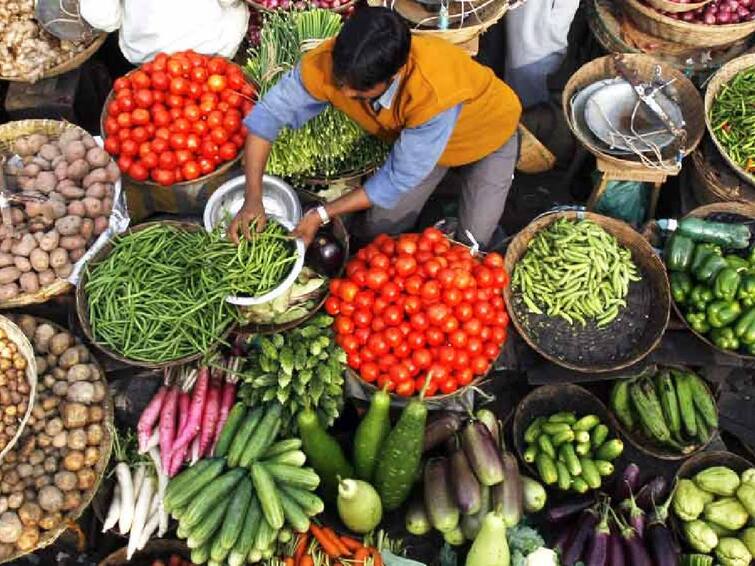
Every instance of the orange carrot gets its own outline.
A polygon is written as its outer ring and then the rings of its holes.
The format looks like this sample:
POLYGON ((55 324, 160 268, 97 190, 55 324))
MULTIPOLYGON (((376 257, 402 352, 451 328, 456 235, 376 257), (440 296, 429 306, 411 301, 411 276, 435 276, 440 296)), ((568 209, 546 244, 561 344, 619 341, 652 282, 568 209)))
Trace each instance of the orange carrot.
POLYGON ((307 533, 303 533, 299 535, 298 540, 294 554, 294 560, 298 563, 306 551, 309 541, 309 537, 307 533))
POLYGON ((382 557, 378 549, 376 548, 371 548, 370 550, 373 560, 373 566, 383 566, 383 562, 382 557))
POLYGON ((331 558, 337 558, 341 556, 340 547, 332 541, 330 537, 325 531, 325 529, 313 524, 309 527, 311 532, 327 555, 331 558))
POLYGON ((314 562, 313 558, 309 555, 305 555, 301 557, 297 566, 314 566, 314 562))
POLYGON ((353 566, 365 566, 365 560, 369 557, 370 553, 369 549, 365 547, 361 547, 355 552, 354 557, 354 561, 353 566))
POLYGON ((285 566, 296 566, 296 564, 294 558, 290 557, 286 557, 284 562, 285 566))
POLYGON ((353 552, 357 551, 364 546, 362 543, 351 537, 347 536, 341 536, 340 539, 343 545, 345 545, 347 549, 353 552))
POLYGON ((334 530, 328 527, 323 527, 323 530, 326 534, 337 547, 341 556, 345 555, 348 556, 352 554, 352 553, 336 534, 334 530))

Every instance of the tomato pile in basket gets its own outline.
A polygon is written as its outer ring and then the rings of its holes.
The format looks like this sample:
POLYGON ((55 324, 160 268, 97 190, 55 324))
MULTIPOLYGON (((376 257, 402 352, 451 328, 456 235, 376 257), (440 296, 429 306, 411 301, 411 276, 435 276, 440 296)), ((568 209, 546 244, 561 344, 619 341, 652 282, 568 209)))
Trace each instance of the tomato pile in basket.
POLYGON ((326 311, 335 317, 334 324, 338 344, 347 352, 349 365, 366 381, 402 396, 411 396, 420 391, 427 375, 432 376, 425 395, 447 394, 467 385, 477 376, 485 374, 498 355, 507 335, 508 318, 502 292, 508 281, 502 257, 497 252, 475 258, 468 248, 451 242, 438 229, 430 228, 419 234, 404 234, 396 238, 382 235, 357 253, 346 267, 346 278, 331 281, 331 294, 325 304, 326 311))
POLYGON ((246 129, 241 121, 252 108, 253 87, 246 82, 241 68, 221 57, 211 57, 188 51, 169 55, 160 53, 150 62, 114 82, 114 97, 107 106, 104 123, 105 149, 113 156, 117 156, 120 170, 139 182, 150 180, 165 186, 184 181, 190 181, 211 173, 221 164, 235 159, 245 142, 246 129))

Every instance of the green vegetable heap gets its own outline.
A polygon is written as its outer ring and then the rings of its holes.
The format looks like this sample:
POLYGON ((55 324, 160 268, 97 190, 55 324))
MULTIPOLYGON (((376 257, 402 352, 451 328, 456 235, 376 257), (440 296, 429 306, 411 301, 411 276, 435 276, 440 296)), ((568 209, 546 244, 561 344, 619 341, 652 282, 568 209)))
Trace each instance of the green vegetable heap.
POLYGON ((514 290, 519 291, 522 299, 531 313, 560 317, 570 323, 579 322, 584 326, 588 319, 596 322, 598 327, 606 326, 618 316, 620 309, 627 306, 626 299, 630 282, 641 280, 637 269, 632 260, 630 251, 620 245, 615 237, 593 222, 587 220, 575 222, 560 218, 540 232, 530 241, 526 254, 516 265, 512 281, 514 290))
POLYGON ((294 424, 294 418, 299 411, 307 407, 315 409, 326 426, 330 426, 338 415, 343 403, 343 372, 346 359, 345 354, 335 343, 331 329, 332 319, 322 313, 303 326, 286 332, 266 336, 254 334, 250 343, 254 351, 248 357, 248 364, 243 369, 239 377, 245 382, 240 389, 240 398, 252 407, 273 402, 283 404, 283 415, 282 419, 284 430, 289 430, 294 424))
MULTIPOLYGON (((387 145, 379 140, 366 134, 358 125, 341 112, 329 106, 324 111, 298 129, 284 128, 273 145, 267 165, 267 172, 275 175, 298 178, 333 178, 368 169, 382 162, 388 150, 387 145)), ((260 96, 264 95, 286 72, 294 68, 306 50, 317 45, 318 41, 338 34, 342 21, 339 15, 327 10, 307 10, 300 12, 273 12, 266 16, 258 48, 250 50, 245 69, 257 86, 260 96)))
POLYGON ((711 106, 710 119, 715 137, 724 148, 729 157, 744 170, 750 173, 755 173, 755 106, 752 101, 755 96, 755 66, 740 72, 729 82, 723 85, 717 94, 711 106))

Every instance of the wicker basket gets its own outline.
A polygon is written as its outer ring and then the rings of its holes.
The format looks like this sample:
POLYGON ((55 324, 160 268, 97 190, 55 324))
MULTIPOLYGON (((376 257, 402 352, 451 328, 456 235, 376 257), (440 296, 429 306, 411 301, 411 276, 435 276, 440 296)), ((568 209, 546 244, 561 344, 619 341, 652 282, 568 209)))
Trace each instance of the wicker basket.
POLYGON ((704 103, 705 111, 705 119, 706 127, 710 136, 724 159, 737 174, 751 185, 755 187, 755 175, 746 171, 738 164, 731 159, 713 131, 713 127, 710 121, 710 114, 714 100, 721 88, 734 78, 738 73, 755 67, 755 53, 739 57, 731 61, 719 69, 711 79, 706 87, 704 103))
MULTIPOLYGON (((58 138, 65 130, 78 130, 84 133, 86 132, 77 126, 68 122, 39 119, 33 119, 10 122, 0 126, 0 155, 11 153, 13 144, 18 138, 36 133, 44 134, 54 139, 58 138)), ((58 280, 34 293, 24 293, 12 299, 0 301, 0 309, 16 308, 33 304, 38 304, 46 302, 56 296, 64 294, 71 290, 73 286, 67 281, 62 279, 58 280)))
POLYGON ((648 0, 657 10, 674 13, 682 13, 699 9, 711 2, 713 0, 705 0, 701 2, 697 2, 684 4, 679 2, 675 2, 672 0, 648 0))
POLYGON ((726 25, 709 25, 684 22, 659 13, 656 9, 644 5, 638 0, 623 0, 623 7, 626 13, 642 31, 654 36, 674 42, 703 47, 712 47, 728 45, 746 37, 755 31, 755 21, 726 25))
MULTIPOLYGON (((599 331, 595 331, 590 328, 579 330, 564 323, 574 344, 588 346, 586 332, 591 332, 593 341, 601 344, 606 353, 614 348, 619 354, 599 361, 584 362, 581 354, 568 357, 555 343, 545 346, 529 323, 529 316, 515 306, 516 295, 510 285, 505 288, 504 295, 510 317, 517 331, 532 348, 545 358, 557 364, 577 371, 593 373, 615 371, 631 366, 647 356, 659 343, 668 324, 671 300, 668 280, 664 266, 647 241, 629 225, 621 221, 597 214, 570 211, 546 214, 536 219, 515 236, 506 253, 505 266, 508 273, 513 274, 517 263, 525 254, 529 244, 536 234, 557 220, 563 218, 571 220, 582 219, 592 221, 614 236, 620 244, 630 250, 634 261, 641 273, 644 282, 642 293, 644 313, 632 311, 631 288, 627 308, 610 325, 599 331), (632 321, 639 321, 645 317, 644 326, 637 326, 635 333, 635 343, 629 344, 625 343, 626 338, 616 334, 620 327, 629 330, 632 321), (633 320, 621 320, 625 314, 633 320)), ((559 319, 544 317, 541 326, 545 332, 562 323, 559 319)), ((559 342, 563 342, 564 336, 559 336, 559 342)))
POLYGON ((734 201, 755 204, 755 188, 742 180, 732 167, 728 167, 721 154, 708 136, 692 155, 693 166, 689 170, 690 181, 695 199, 701 204, 708 204, 734 201))
MULTIPOLYGON (((624 54, 623 59, 626 65, 637 72, 640 81, 648 82, 652 79, 656 67, 660 67, 664 79, 676 79, 670 88, 676 91, 675 99, 680 106, 685 123, 687 136, 684 149, 685 154, 691 153, 699 144, 705 131, 704 108, 702 99, 696 87, 682 72, 670 65, 659 61, 647 55, 635 54, 624 54)), ((593 155, 619 169, 633 168, 642 170, 646 169, 639 161, 629 158, 619 158, 604 152, 584 136, 575 126, 571 118, 571 100, 576 93, 587 86, 602 80, 618 76, 612 56, 606 56, 587 63, 573 74, 564 88, 562 99, 562 108, 571 131, 593 155)), ((676 162, 677 144, 671 144, 662 150, 662 154, 664 171, 674 175, 678 173, 676 162)))
MULTIPOLYGON (((106 355, 125 364, 133 366, 154 369, 160 369, 188 364, 200 359, 205 353, 199 352, 176 359, 157 363, 130 359, 123 356, 113 350, 108 346, 97 341, 94 335, 89 321, 87 297, 85 289, 88 278, 88 270, 84 270, 76 287, 76 310, 80 326, 87 339, 106 355)), ((194 232, 205 230, 201 225, 195 223, 165 220, 158 222, 149 222, 130 228, 124 235, 138 232, 158 224, 172 226, 178 229, 194 232)), ((111 241, 104 246, 91 258, 89 265, 94 266, 106 258, 113 248, 113 242, 111 241)), ((234 328, 231 324, 227 330, 221 338, 225 339, 234 328)))
MULTIPOLYGON (((357 4, 357 0, 351 0, 335 8, 330 8, 327 10, 337 13, 344 13, 357 4)), ((252 0, 244 0, 250 7, 259 12, 265 13, 269 13, 278 10, 272 10, 259 3, 252 0)))
MULTIPOLYGON (((748 218, 755 219, 755 204, 750 203, 728 202, 705 205, 690 211, 684 218, 700 218, 704 219, 716 214, 733 214, 748 218)), ((697 332, 690 326, 681 310, 678 306, 675 301, 672 301, 673 308, 677 316, 683 323, 691 333, 704 342, 710 347, 725 355, 735 357, 750 362, 755 361, 755 356, 747 355, 720 348, 717 346, 705 336, 697 332)))
MULTIPOLYGON (((60 75, 78 68, 98 51, 101 46, 105 43, 108 34, 104 33, 99 35, 83 50, 65 62, 49 69, 37 80, 42 80, 60 75)), ((26 78, 11 76, 0 76, 0 80, 4 81, 19 82, 37 82, 35 81, 30 81, 26 78)))
POLYGON ((177 540, 165 539, 156 539, 149 542, 142 550, 135 553, 131 560, 127 560, 127 547, 123 547, 109 555, 99 563, 99 566, 151 566, 155 560, 160 559, 167 565, 168 559, 171 555, 176 554, 186 560, 190 560, 190 551, 185 543, 177 540))
POLYGON ((516 165, 516 169, 521 172, 527 174, 536 174, 545 172, 551 170, 555 166, 556 158, 535 136, 522 124, 518 127, 521 138, 521 146, 519 159, 516 165))
MULTIPOLYGON (((96 480, 91 490, 85 493, 77 508, 65 514, 65 520, 56 528, 43 533, 36 547, 28 552, 18 552, 8 557, 0 563, 11 562, 31 552, 35 552, 52 544, 68 529, 71 522, 76 521, 88 507, 97 491, 106 471, 109 462, 112 449, 114 426, 114 407, 112 398, 108 392, 103 402, 104 415, 103 426, 103 441, 100 447, 100 456, 95 468, 96 480)), ((101 379, 107 389, 107 384, 104 371, 94 356, 90 355, 90 359, 88 363, 96 366, 101 379)), ((57 324, 45 319, 37 318, 37 322, 49 324, 58 332, 69 331, 57 324)), ((85 347, 78 339, 74 338, 77 346, 85 347)))

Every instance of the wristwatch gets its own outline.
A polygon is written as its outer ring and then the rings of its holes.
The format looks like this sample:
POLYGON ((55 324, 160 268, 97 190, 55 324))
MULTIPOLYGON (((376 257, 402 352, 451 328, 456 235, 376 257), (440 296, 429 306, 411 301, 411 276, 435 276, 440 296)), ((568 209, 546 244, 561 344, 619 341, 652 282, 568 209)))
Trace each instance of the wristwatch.
POLYGON ((315 208, 315 210, 319 216, 321 220, 323 226, 328 225, 331 219, 325 207, 321 205, 315 208))

